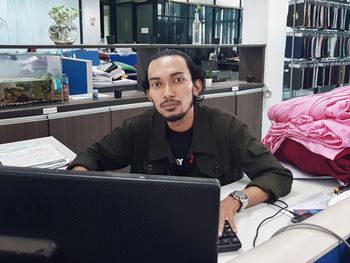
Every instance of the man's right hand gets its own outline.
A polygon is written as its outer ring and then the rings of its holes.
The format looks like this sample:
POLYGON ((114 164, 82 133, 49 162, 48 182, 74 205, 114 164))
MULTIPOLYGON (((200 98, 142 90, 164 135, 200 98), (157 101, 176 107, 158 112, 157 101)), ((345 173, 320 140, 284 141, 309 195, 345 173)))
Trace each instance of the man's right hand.
POLYGON ((88 171, 88 170, 85 166, 77 165, 78 166, 74 166, 72 169, 72 170, 81 171, 88 171))

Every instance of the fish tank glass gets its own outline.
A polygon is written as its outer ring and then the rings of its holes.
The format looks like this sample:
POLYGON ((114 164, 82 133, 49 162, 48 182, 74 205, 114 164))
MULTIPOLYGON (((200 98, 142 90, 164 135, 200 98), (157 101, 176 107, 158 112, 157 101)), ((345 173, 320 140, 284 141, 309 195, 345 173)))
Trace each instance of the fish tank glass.
POLYGON ((2 53, 0 56, 0 109, 17 106, 32 105, 62 102, 63 100, 63 94, 61 57, 58 55, 50 54, 28 53, 2 53))

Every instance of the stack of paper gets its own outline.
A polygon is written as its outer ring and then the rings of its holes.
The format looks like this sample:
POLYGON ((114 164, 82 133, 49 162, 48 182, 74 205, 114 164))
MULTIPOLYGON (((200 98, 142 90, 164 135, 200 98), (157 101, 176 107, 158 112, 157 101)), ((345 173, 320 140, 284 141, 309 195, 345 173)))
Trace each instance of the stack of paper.
POLYGON ((26 167, 45 168, 59 168, 64 166, 68 164, 69 160, 61 153, 52 146, 51 144, 37 142, 32 144, 24 146, 11 146, 0 148, 0 161, 3 165, 8 166, 26 167))

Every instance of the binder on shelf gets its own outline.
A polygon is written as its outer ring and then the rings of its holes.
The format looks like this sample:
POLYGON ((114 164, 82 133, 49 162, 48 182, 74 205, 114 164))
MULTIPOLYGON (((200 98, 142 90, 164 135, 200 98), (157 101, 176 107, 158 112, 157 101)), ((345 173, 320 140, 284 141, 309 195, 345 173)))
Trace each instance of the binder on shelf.
POLYGON ((62 57, 62 71, 68 76, 69 80, 69 91, 70 95, 80 94, 91 93, 93 88, 92 71, 92 60, 86 60, 74 58, 68 58, 62 57))

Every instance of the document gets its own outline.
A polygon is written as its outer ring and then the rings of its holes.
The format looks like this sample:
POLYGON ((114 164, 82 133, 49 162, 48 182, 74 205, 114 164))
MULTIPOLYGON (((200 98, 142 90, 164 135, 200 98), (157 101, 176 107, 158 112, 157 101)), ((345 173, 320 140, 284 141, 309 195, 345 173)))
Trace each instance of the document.
POLYGON ((295 210, 310 209, 315 209, 322 210, 328 208, 328 203, 329 201, 333 196, 331 192, 322 191, 322 192, 317 193, 310 196, 294 204, 290 204, 289 209, 295 210))
POLYGON ((24 145, 8 146, 4 146, 0 147, 0 160, 3 165, 8 166, 26 167, 45 168, 59 168, 64 166, 68 164, 70 160, 52 146, 51 144, 38 142, 28 144, 24 145))

